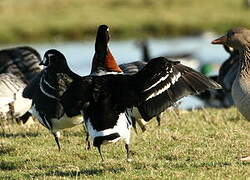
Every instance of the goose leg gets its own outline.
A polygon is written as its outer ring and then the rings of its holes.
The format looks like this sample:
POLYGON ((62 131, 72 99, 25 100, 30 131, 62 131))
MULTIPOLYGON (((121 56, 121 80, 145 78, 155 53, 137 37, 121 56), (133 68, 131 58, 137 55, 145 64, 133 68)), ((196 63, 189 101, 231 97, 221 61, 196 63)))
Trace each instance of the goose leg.
POLYGON ((58 136, 56 133, 53 133, 56 143, 58 147, 58 150, 60 153, 61 149, 58 136))
POLYGON ((98 146, 97 146, 99 153, 101 157, 102 161, 104 161, 104 159, 101 152, 101 147, 100 149, 101 145, 100 145, 98 146))
POLYGON ((136 120, 143 132, 147 130, 146 129, 145 122, 142 122, 145 120, 141 119, 136 119, 136 120))
POLYGON ((91 147, 89 139, 89 134, 86 130, 86 139, 85 140, 87 145, 86 149, 89 150, 90 150, 91 147))
POLYGON ((159 127, 161 124, 161 118, 159 114, 157 117, 156 115, 156 119, 159 127))
POLYGON ((132 161, 130 157, 130 153, 129 144, 125 144, 126 151, 127 155, 127 161, 130 162, 132 161))
POLYGON ((83 127, 86 133, 86 139, 85 139, 87 147, 86 145, 86 148, 88 150, 90 150, 91 147, 89 139, 89 134, 87 130, 86 125, 83 124, 83 127))
POLYGON ((136 120, 132 115, 131 119, 132 117, 132 127, 133 127, 136 134, 137 134, 136 120))

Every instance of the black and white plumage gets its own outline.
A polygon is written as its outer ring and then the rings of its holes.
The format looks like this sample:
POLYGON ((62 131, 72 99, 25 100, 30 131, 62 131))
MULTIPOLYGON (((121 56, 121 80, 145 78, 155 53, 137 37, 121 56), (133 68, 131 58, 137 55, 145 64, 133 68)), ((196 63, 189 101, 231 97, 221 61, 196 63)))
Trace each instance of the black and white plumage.
POLYGON ((101 154, 100 148, 102 144, 115 142, 122 138, 125 142, 125 146, 127 150, 127 157, 129 160, 130 127, 131 129, 130 120, 131 115, 128 115, 128 108, 142 105, 145 109, 151 112, 147 114, 147 118, 151 118, 173 104, 178 100, 185 96, 198 93, 207 89, 212 89, 221 88, 221 86, 212 80, 190 68, 183 65, 178 62, 174 62, 162 57, 159 57, 151 60, 141 71, 133 75, 113 74, 98 76, 88 76, 84 77, 80 80, 74 81, 64 94, 62 97, 62 104, 67 112, 75 111, 80 109, 84 111, 85 123, 90 136, 93 141, 93 145, 96 146, 101 154))
MULTIPOLYGON (((135 62, 120 64, 119 66, 125 75, 126 74, 131 75, 136 73, 142 69, 147 63, 146 61, 135 61, 135 62)), ((147 118, 147 121, 144 120, 141 114, 145 112, 142 111, 144 111, 142 107, 141 109, 140 106, 138 107, 134 107, 133 110, 132 110, 135 121, 133 124, 134 128, 136 129, 136 123, 138 123, 143 132, 144 131, 146 130, 146 124, 149 120, 147 118)), ((158 126, 160 126, 161 118, 160 119, 160 114, 155 116, 158 123, 158 126)))
MULTIPOLYGON (((5 119, 5 120, 14 119, 18 121, 25 115, 29 114, 28 111, 31 107, 32 101, 22 96, 23 89, 26 87, 26 84, 18 77, 10 73, 3 73, 1 74, 0 75, 0 109, 1 121, 5 119)), ((27 120, 26 117, 25 120, 27 120)))
MULTIPOLYGON (((105 25, 101 25, 98 27, 95 45, 95 53, 93 58, 92 63, 91 75, 99 75, 97 76, 108 74, 114 74, 123 73, 132 75, 132 74, 136 73, 145 66, 146 62, 138 61, 130 63, 122 64, 119 67, 109 48, 108 44, 110 40, 109 26, 105 25)), ((144 121, 142 120, 143 118, 141 114, 141 111, 145 111, 144 110, 138 107, 134 107, 132 112, 134 113, 133 122, 134 128, 136 124, 137 121, 138 123, 144 132, 146 130, 144 121)))
POLYGON ((59 130, 72 127, 79 124, 83 123, 83 118, 80 113, 80 111, 71 112, 70 115, 66 113, 63 107, 60 102, 60 99, 62 95, 67 89, 69 85, 72 81, 80 78, 80 76, 71 71, 68 66, 65 58, 63 54, 56 50, 52 49, 46 52, 43 61, 40 63, 45 66, 45 70, 41 71, 25 89, 23 93, 24 97, 32 99, 33 103, 32 109, 32 113, 36 116, 41 124, 51 131, 54 136, 59 149, 60 150, 59 138, 60 134, 59 130))

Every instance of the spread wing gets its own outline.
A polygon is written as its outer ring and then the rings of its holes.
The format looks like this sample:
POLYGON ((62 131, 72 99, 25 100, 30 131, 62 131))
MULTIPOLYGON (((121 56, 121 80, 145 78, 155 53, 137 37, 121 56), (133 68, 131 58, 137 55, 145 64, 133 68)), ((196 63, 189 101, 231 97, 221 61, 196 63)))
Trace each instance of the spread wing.
POLYGON ((175 61, 169 61, 168 59, 160 57, 160 58, 153 59, 139 72, 133 75, 124 75, 120 74, 114 75, 114 74, 99 76, 89 76, 83 77, 81 81, 74 81, 69 89, 64 94, 62 98, 65 109, 71 110, 78 107, 79 108, 78 104, 82 105, 87 103, 100 105, 100 109, 106 108, 106 105, 109 105, 109 110, 117 112, 124 112, 128 108, 135 106, 140 106, 142 111, 143 118, 147 120, 158 114, 170 106, 183 97, 192 94, 196 94, 204 90, 221 88, 220 85, 198 72, 175 61), (101 104, 105 104, 105 107, 101 107, 101 104), (86 81, 89 77, 90 81, 86 81))
POLYGON ((219 84, 200 73, 188 67, 183 65, 176 61, 171 61, 163 57, 159 57, 151 60, 143 69, 136 74, 131 76, 127 75, 112 75, 114 76, 107 79, 109 79, 106 84, 107 88, 112 88, 106 91, 111 91, 114 100, 120 107, 140 106, 142 116, 146 121, 150 119, 172 105, 177 101, 183 97, 186 96, 199 93, 208 89, 217 89, 222 87, 219 84))

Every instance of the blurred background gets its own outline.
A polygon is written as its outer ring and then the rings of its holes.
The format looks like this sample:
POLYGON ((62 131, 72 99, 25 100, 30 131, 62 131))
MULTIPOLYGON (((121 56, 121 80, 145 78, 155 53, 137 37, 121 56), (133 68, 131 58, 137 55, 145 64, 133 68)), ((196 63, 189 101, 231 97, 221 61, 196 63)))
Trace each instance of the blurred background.
POLYGON ((0 45, 1 49, 21 45, 29 45, 36 49, 42 56, 46 50, 53 48, 57 49, 64 53, 68 60, 70 67, 76 72, 82 75, 87 75, 90 71, 90 66, 94 51, 94 44, 97 27, 101 24, 107 24, 110 28, 111 36, 110 48, 119 63, 124 63, 143 59, 145 55, 143 49, 145 45, 151 58, 158 56, 188 57, 192 60, 190 66, 200 71, 206 65, 206 75, 212 75, 217 74, 220 64, 230 55, 220 46, 211 45, 210 42, 231 28, 237 26, 250 27, 250 8, 247 0, 211 0, 207 1, 195 0, 44 0, 40 1, 34 0, 0 0, 0 10, 1 14, 0 19, 1 24, 0 29, 0 45))

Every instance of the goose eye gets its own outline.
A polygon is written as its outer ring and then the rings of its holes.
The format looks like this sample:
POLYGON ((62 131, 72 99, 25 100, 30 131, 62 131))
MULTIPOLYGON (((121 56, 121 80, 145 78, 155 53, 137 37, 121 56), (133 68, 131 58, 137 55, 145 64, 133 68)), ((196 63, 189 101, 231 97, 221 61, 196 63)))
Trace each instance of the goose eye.
POLYGON ((228 37, 231 37, 235 35, 235 32, 230 32, 229 34, 228 32, 228 37))

